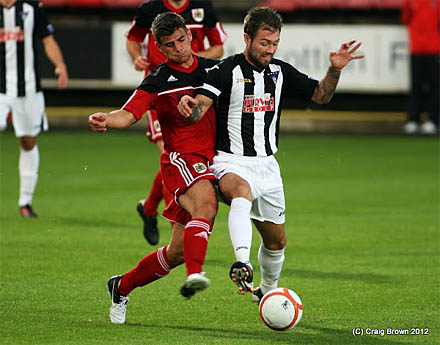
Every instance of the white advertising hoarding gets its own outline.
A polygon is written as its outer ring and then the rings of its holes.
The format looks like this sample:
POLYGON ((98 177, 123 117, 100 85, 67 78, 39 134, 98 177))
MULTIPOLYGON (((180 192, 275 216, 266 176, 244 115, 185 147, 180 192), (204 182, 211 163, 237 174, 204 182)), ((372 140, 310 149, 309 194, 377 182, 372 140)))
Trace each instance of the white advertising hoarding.
MULTIPOLYGON (((302 72, 314 78, 319 80, 325 75, 329 62, 329 52, 337 50, 341 43, 356 40, 362 42, 362 47, 355 53, 365 55, 365 59, 352 61, 343 71, 337 91, 370 93, 379 92, 407 92, 409 88, 409 64, 406 30, 403 26, 393 25, 285 25, 282 30, 280 43, 276 57, 290 63, 302 72)), ((135 71, 125 47, 125 34, 131 23, 115 23, 113 27, 113 34, 112 83, 116 86, 136 87, 143 78, 142 72, 135 71)), ((244 46, 242 24, 225 24, 224 28, 229 37, 225 45, 225 57, 243 51, 244 46)))

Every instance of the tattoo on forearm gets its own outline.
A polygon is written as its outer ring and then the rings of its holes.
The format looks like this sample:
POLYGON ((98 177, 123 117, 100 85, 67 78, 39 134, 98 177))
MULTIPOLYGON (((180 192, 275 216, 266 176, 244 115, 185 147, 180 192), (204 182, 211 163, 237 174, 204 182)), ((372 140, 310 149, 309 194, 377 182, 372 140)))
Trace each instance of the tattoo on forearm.
POLYGON ((325 77, 320 83, 319 88, 319 97, 322 103, 329 103, 334 93, 340 77, 341 71, 338 69, 330 66, 325 77))
POLYGON ((199 121, 201 117, 201 113, 204 103, 201 101, 200 100, 195 108, 194 107, 190 118, 193 122, 197 122, 199 121))

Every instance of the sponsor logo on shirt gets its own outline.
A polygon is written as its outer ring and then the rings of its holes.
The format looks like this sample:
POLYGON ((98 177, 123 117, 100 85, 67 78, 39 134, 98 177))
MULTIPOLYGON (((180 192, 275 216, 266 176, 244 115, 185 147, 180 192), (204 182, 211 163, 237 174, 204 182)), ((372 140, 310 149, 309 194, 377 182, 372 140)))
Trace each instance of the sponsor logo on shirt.
POLYGON ((275 109, 275 102, 274 98, 270 93, 266 93, 263 97, 255 97, 255 95, 245 95, 243 106, 243 112, 245 113, 249 113, 269 111, 274 111, 275 109))
POLYGON ((278 79, 279 71, 275 71, 277 72, 272 72, 267 74, 269 78, 271 78, 274 83, 275 84, 276 84, 278 79))
POLYGON ((15 27, 14 29, 10 30, 0 29, 0 42, 15 41, 24 41, 24 31, 19 27, 15 27))
POLYGON ((27 16, 29 13, 30 12, 25 12, 23 11, 19 13, 19 16, 23 19, 21 20, 25 20, 27 16))
POLYGON ((170 76, 167 80, 167 82, 171 82, 178 81, 178 79, 172 75, 170 75, 170 76))
POLYGON ((193 19, 197 22, 202 22, 204 18, 204 9, 202 8, 194 8, 196 9, 192 9, 191 11, 193 19))
POLYGON ((237 78, 236 81, 236 83, 252 83, 252 80, 247 78, 237 78))
POLYGON ((194 170, 198 173, 201 174, 199 173, 203 173, 208 170, 207 169, 206 165, 202 163, 197 163, 193 165, 194 170))

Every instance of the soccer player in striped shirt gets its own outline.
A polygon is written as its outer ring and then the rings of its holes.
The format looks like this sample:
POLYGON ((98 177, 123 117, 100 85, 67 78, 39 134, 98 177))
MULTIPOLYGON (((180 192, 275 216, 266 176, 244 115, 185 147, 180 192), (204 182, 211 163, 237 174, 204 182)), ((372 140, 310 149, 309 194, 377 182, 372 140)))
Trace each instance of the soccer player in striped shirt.
POLYGON ((20 188, 18 205, 21 216, 28 218, 36 217, 32 204, 34 193, 38 178, 39 158, 39 152, 37 144, 37 137, 41 130, 48 130, 48 124, 45 112, 44 98, 40 82, 40 74, 36 51, 37 39, 42 41, 46 55, 55 67, 55 73, 58 77, 58 88, 63 89, 67 87, 68 79, 67 69, 60 49, 53 36, 54 30, 46 18, 43 6, 39 1, 29 0, 0 0, 0 130, 6 126, 6 119, 10 111, 12 112, 13 125, 15 134, 19 139, 20 154, 19 163, 20 188))
POLYGON ((305 102, 312 101, 320 104, 329 103, 335 90, 342 70, 351 60, 364 57, 351 55, 361 46, 353 41, 342 44, 337 52, 331 52, 329 57, 330 63, 326 76, 319 82, 301 73, 289 64, 274 58, 279 43, 282 24, 281 16, 273 9, 266 7, 257 7, 249 11, 244 21, 244 37, 246 46, 244 52, 227 58, 209 72, 204 84, 195 99, 190 96, 183 97, 179 105, 181 114, 197 123, 214 102, 216 103, 217 131, 216 155, 210 168, 216 175, 223 198, 231 205, 228 221, 230 235, 236 259, 230 270, 230 277, 238 286, 241 293, 252 292, 252 300, 259 301, 264 294, 277 286, 284 260, 284 253, 287 240, 285 230, 285 205, 283 185, 279 167, 274 155, 278 148, 279 124, 281 109, 280 103, 283 97, 295 97, 305 102), (252 238, 252 220, 263 239, 258 252, 258 259, 261 270, 261 280, 259 288, 253 289, 253 272, 250 260, 250 250, 252 238))

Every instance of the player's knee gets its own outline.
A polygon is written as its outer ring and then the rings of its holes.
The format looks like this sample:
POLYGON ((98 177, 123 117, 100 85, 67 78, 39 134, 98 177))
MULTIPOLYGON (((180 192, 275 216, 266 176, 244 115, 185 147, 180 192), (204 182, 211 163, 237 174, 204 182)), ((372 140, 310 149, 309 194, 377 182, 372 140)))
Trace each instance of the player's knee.
POLYGON ((22 137, 20 138, 19 139, 19 143, 21 148, 27 151, 32 150, 36 144, 36 138, 34 137, 22 137))
POLYGON ((184 261, 183 248, 173 248, 171 247, 167 249, 167 257, 170 263, 173 267, 177 266, 183 263, 184 261))
POLYGON ((237 184, 233 190, 232 195, 233 193, 233 197, 232 199, 239 197, 245 198, 249 200, 252 200, 252 195, 250 187, 246 182, 242 182, 242 183, 237 184))
POLYGON ((285 248, 287 244, 287 239, 285 235, 282 236, 277 238, 270 241, 265 241, 264 245, 267 249, 272 250, 281 250, 285 248))
POLYGON ((212 200, 210 200, 203 205, 203 209, 204 217, 202 217, 206 219, 212 224, 216 216, 217 212, 218 205, 216 200, 214 199, 212 200))

